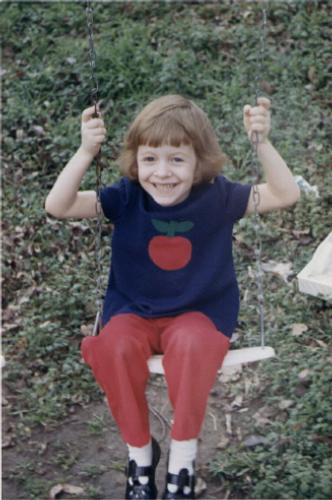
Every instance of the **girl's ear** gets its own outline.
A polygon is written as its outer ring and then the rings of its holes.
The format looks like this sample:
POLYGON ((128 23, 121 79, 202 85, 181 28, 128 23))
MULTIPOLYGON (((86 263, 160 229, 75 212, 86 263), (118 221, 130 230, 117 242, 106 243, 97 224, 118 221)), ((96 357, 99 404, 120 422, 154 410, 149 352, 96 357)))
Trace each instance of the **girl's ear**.
POLYGON ((132 164, 129 171, 130 173, 130 178, 133 180, 138 180, 138 171, 137 160, 135 159, 132 164))

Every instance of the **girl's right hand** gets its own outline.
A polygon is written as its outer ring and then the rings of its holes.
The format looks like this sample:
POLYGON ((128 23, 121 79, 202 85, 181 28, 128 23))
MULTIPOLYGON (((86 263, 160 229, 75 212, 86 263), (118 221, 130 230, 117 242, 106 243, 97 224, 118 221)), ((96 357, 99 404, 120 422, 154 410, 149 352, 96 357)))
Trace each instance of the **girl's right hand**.
POLYGON ((101 144, 105 141, 106 135, 106 130, 103 119, 101 118, 101 114, 98 110, 98 117, 94 119, 95 111, 95 106, 91 106, 83 111, 82 115, 81 124, 81 135, 82 141, 81 148, 88 154, 94 157, 97 155, 101 148, 101 144))

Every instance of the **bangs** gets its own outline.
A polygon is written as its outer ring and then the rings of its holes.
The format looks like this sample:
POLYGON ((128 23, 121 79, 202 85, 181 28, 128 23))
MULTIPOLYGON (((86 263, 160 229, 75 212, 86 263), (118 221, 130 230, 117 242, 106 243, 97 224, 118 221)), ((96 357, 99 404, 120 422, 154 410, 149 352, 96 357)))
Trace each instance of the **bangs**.
POLYGON ((186 130, 183 120, 179 120, 173 113, 164 113, 161 115, 156 117, 142 130, 138 133, 137 142, 138 145, 145 145, 153 147, 159 147, 165 144, 176 147, 178 147, 182 144, 190 145, 195 142, 192 131, 186 130))

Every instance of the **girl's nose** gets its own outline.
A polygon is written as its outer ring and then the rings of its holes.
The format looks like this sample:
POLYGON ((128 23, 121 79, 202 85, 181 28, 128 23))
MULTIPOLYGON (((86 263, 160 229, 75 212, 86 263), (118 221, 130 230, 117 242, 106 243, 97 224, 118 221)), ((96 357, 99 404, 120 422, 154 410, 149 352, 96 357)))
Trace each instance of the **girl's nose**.
POLYGON ((160 161, 157 166, 156 173, 159 177, 167 177, 171 175, 171 172, 170 167, 167 161, 168 160, 160 160, 160 161))

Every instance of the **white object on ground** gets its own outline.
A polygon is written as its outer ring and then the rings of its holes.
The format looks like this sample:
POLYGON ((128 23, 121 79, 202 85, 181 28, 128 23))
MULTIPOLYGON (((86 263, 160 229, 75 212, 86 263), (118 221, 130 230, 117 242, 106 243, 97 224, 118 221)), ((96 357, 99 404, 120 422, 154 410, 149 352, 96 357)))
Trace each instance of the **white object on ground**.
POLYGON ((317 198, 319 198, 319 194, 318 187, 315 185, 313 186, 308 183, 302 176, 294 176, 294 179, 301 191, 302 191, 306 194, 312 194, 317 198))
POLYGON ((317 248, 311 260, 297 276, 298 280, 299 289, 301 292, 316 296, 320 295, 324 298, 332 299, 332 231, 317 248))

